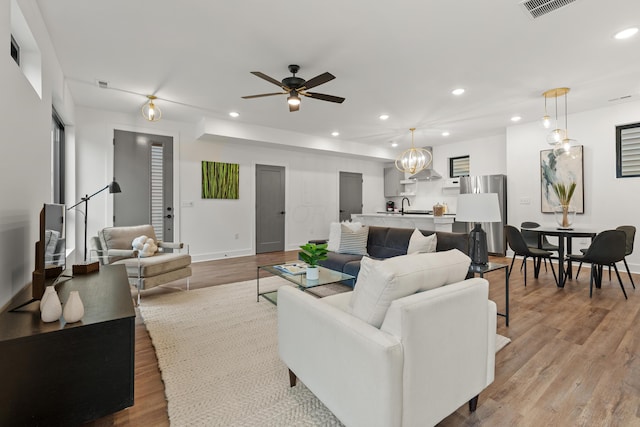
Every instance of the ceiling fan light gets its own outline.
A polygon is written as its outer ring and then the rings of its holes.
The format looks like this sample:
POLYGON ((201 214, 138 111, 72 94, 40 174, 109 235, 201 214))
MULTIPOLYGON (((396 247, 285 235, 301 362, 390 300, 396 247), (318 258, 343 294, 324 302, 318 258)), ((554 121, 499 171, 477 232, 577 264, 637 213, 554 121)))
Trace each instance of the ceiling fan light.
POLYGON ((287 99, 288 104, 293 106, 297 106, 300 105, 300 99, 297 95, 297 93, 291 93, 289 97, 287 99))

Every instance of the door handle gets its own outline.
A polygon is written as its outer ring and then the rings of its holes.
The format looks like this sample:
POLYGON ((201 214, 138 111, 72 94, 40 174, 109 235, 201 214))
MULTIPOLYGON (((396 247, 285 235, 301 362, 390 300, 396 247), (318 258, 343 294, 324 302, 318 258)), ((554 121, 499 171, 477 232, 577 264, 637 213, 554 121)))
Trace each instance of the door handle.
POLYGON ((281 211, 280 214, 284 215, 286 212, 285 211, 281 211))

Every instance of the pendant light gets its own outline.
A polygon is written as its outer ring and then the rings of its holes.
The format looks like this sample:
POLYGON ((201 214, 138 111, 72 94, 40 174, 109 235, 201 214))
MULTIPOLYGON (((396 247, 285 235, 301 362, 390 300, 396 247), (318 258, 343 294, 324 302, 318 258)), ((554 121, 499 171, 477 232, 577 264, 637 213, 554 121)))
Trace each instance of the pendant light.
POLYGON ((428 150, 421 148, 415 148, 414 143, 414 134, 415 128, 410 128, 411 134, 411 148, 406 150, 396 159, 395 164, 397 169, 405 173, 414 174, 428 167, 432 161, 432 155, 428 150))
POLYGON ((551 119, 547 112, 547 98, 545 95, 545 113, 542 119, 542 123, 544 128, 547 129, 549 129, 551 125, 551 119))
POLYGON ((159 107, 155 105, 153 101, 158 98, 153 95, 147 95, 149 102, 145 104, 142 108, 141 112, 143 117, 147 120, 153 122, 160 120, 162 113, 159 107))
MULTIPOLYGON (((567 132, 566 127, 563 129, 559 127, 558 114, 558 97, 563 96, 565 97, 565 124, 566 122, 566 117, 567 113, 566 108, 566 96, 570 89, 565 87, 560 88, 556 88, 548 90, 543 93, 545 100, 545 117, 549 117, 546 114, 546 104, 547 98, 555 97, 555 128, 547 136, 547 142, 551 145, 555 146, 562 143, 563 140, 567 138, 565 133, 567 132)), ((543 125, 547 126, 543 119, 543 125)))

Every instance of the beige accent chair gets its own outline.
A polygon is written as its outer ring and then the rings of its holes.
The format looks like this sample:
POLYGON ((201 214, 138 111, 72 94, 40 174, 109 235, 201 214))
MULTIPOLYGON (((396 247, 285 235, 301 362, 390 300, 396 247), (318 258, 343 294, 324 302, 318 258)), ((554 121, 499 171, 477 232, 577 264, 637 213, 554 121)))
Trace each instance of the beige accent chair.
POLYGON ((148 289, 184 278, 188 279, 185 287, 189 290, 189 278, 192 274, 191 267, 191 258, 188 247, 181 243, 157 241, 155 231, 151 225, 108 227, 99 231, 97 236, 91 238, 91 259, 99 259, 102 265, 113 264, 125 264, 130 284, 136 287, 138 292, 138 305, 140 302, 140 291, 148 289), (151 257, 138 257, 138 251, 131 248, 134 239, 143 235, 155 240, 159 250, 151 257), (187 252, 164 252, 163 249, 184 250, 187 252))

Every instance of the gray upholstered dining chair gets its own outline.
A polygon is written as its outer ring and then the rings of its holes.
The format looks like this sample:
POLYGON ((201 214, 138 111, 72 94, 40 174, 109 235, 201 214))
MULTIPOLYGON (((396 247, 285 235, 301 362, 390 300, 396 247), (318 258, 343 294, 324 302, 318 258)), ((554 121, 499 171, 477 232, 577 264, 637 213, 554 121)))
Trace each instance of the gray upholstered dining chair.
POLYGON ((591 263, 590 288, 590 297, 592 297, 594 279, 596 282, 596 286, 600 287, 603 266, 613 266, 621 288, 626 300, 627 295, 618 270, 616 264, 625 259, 626 245, 626 234, 620 230, 607 230, 598 234, 587 249, 584 254, 571 254, 567 255, 568 260, 591 263))
MULTIPOLYGON (((636 232, 636 226, 624 225, 616 228, 616 229, 624 232, 626 237, 625 246, 625 256, 623 259, 624 264, 629 277, 631 284, 635 290, 635 286, 626 258, 628 256, 633 252, 635 236, 636 232)), ((576 279, 577 279, 583 262, 580 262, 576 275, 576 279)), ((609 264, 609 280, 611 280, 611 267, 609 264)), ((587 249, 580 249, 583 255, 586 253, 587 249)))
MULTIPOLYGON (((525 240, 528 246, 532 248, 538 248, 538 233, 527 229, 539 228, 541 224, 534 222, 530 221, 526 221, 521 223, 521 233, 525 240)), ((546 236, 542 235, 542 244, 540 248, 546 251, 557 252, 559 251, 559 247, 551 243, 546 236)), ((547 267, 546 258, 543 258, 544 263, 545 267, 545 271, 547 271, 547 267)), ((524 260, 521 266, 521 270, 524 264, 524 260)))
POLYGON ((519 229, 510 225, 505 225, 504 229, 508 245, 515 252, 509 270, 509 275, 511 273, 516 256, 523 256, 524 270, 524 281, 525 287, 527 276, 526 260, 529 256, 534 259, 534 266, 535 276, 539 275, 540 263, 541 259, 549 259, 549 261, 556 284, 558 284, 558 281, 553 264, 551 261, 552 256, 552 252, 537 248, 528 246, 528 245, 519 229))

